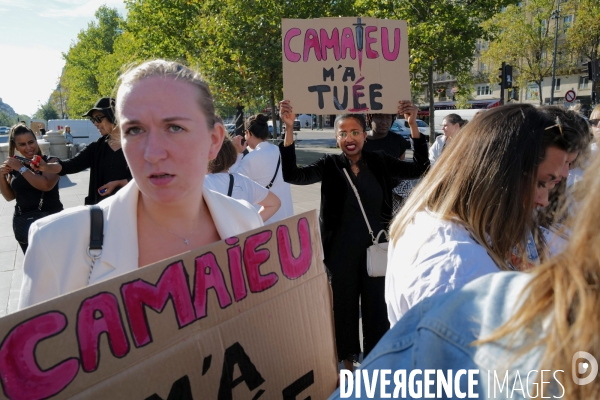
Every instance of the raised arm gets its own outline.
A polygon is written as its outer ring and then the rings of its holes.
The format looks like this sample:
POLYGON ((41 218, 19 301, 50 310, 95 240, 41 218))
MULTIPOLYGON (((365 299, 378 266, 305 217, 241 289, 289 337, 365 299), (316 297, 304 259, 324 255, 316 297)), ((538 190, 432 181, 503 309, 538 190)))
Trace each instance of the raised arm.
POLYGON ((306 166, 298 167, 296 162, 295 145, 293 138, 293 124, 295 117, 291 104, 288 100, 284 100, 279 103, 280 107, 280 116, 286 127, 286 133, 284 142, 279 145, 282 163, 282 167, 283 177, 285 181, 292 184, 303 185, 313 184, 322 180, 322 176, 325 160, 325 156, 316 162, 306 166))
POLYGON ((77 173, 91 167, 93 155, 98 142, 92 142, 81 151, 76 154, 73 158, 65 160, 60 160, 56 159, 53 161, 47 163, 42 160, 37 168, 37 170, 44 172, 48 172, 61 175, 64 175, 77 173))
MULTIPOLYGON (((59 179, 59 175, 52 173, 38 174, 26 167, 25 167, 21 173, 22 177, 26 180, 36 189, 42 191, 48 191, 52 190, 57 183, 59 179)), ((24 165, 18 160, 13 158, 9 158, 6 163, 9 167, 15 171, 20 171, 24 165)))
POLYGON ((413 158, 413 162, 407 162, 398 160, 390 156, 386 156, 385 158, 390 174, 394 177, 402 179, 415 179, 421 177, 430 165, 428 154, 427 140, 423 137, 418 129, 417 118, 418 107, 414 105, 409 101, 399 101, 398 113, 403 114, 409 125, 414 147, 413 158))

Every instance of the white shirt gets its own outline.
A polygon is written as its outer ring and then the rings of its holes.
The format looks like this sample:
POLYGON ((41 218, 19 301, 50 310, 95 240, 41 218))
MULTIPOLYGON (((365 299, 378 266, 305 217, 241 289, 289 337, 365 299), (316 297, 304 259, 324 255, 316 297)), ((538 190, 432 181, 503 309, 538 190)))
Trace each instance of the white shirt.
MULTIPOLYGON (((244 200, 253 205, 261 202, 267 197, 269 190, 243 175, 236 173, 230 173, 233 177, 234 181, 231 197, 238 200, 244 200)), ((212 173, 206 175, 204 182, 204 187, 227 196, 229 190, 230 176, 228 172, 221 172, 216 174, 212 173)))
MULTIPOLYGON (((85 206, 73 207, 36 221, 32 224, 29 233, 29 246, 23 262, 23 278, 18 310, 55 297, 138 269, 138 248, 137 211, 139 190, 133 179, 115 195, 101 201, 98 205, 103 210, 104 224, 104 241, 101 255, 94 265, 90 276, 90 260, 86 251, 90 239, 90 210, 85 206)), ((204 186, 203 196, 221 240, 264 226, 262 220, 254 208, 245 202, 236 200, 210 190, 204 186)))
MULTIPOLYGON (((275 173, 280 154, 278 147, 268 142, 261 142, 251 151, 244 157, 240 154, 235 164, 229 170, 229 172, 235 172, 244 175, 265 187, 270 183, 275 173)), ((293 207, 290 184, 283 181, 282 167, 280 163, 273 185, 270 189, 281 201, 281 206, 275 214, 265 222, 265 225, 293 216, 293 207)), ((254 206, 260 210, 260 206, 254 206)))
POLYGON ((445 144, 446 140, 446 136, 445 135, 441 135, 436 138, 436 139, 433 145, 430 147, 429 152, 429 156, 430 164, 434 164, 439 157, 440 156, 445 144))
POLYGON ((392 328, 406 312, 423 299, 438 294, 442 294, 463 286, 481 276, 500 271, 483 246, 476 242, 465 228, 459 224, 439 218, 429 211, 421 211, 416 214, 412 222, 407 226, 403 235, 394 243, 389 244, 387 273, 385 283, 385 295, 390 323, 392 328))

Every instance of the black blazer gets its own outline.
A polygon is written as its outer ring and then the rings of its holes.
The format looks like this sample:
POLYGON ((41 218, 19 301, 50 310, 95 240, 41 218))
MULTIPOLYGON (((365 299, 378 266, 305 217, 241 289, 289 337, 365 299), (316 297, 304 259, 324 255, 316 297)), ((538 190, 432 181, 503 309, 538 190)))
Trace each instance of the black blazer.
MULTIPOLYGON (((279 146, 282 159, 282 170, 284 180, 290 184, 305 185, 311 184, 321 181, 321 202, 319 219, 324 250, 326 254, 329 241, 340 225, 340 221, 343 203, 348 195, 355 196, 342 169, 347 169, 351 175, 349 162, 344 154, 327 154, 314 163, 303 167, 298 167, 296 163, 295 144, 284 148, 282 142, 279 146)), ((414 162, 401 161, 380 151, 372 152, 362 152, 362 159, 375 176, 383 191, 384 199, 382 206, 381 221, 386 228, 392 218, 392 190, 394 186, 393 178, 406 179, 416 179, 423 175, 429 165, 427 142, 425 138, 413 139, 414 147, 414 162)))

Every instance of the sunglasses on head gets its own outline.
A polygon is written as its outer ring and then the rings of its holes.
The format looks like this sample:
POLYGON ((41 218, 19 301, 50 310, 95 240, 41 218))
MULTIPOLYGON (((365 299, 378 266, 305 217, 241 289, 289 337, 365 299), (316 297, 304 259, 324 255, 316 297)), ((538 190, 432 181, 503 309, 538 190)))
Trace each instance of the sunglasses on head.
POLYGON ((559 118, 557 116, 555 120, 555 125, 550 126, 545 128, 545 130, 553 129, 554 128, 558 128, 562 137, 563 133, 562 125, 559 118))
POLYGON ((600 119, 590 119, 589 121, 590 125, 594 127, 598 127, 599 123, 600 123, 600 119))
POLYGON ((96 123, 100 123, 103 121, 101 120, 107 117, 103 115, 99 115, 101 116, 90 116, 89 118, 91 122, 96 123))

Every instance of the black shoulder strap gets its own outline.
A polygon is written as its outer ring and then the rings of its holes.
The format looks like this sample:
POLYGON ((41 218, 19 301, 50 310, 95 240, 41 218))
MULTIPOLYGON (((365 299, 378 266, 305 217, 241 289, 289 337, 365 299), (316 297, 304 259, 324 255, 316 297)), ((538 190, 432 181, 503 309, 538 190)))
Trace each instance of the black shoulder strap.
POLYGON ((234 185, 234 177, 230 172, 229 174, 229 186, 227 196, 230 197, 231 197, 234 185))
POLYGON ((103 242, 103 212, 101 208, 97 205, 88 206, 90 210, 91 226, 89 250, 102 250, 103 242))
POLYGON ((273 185, 274 181, 276 178, 279 168, 281 161, 281 155, 278 160, 275 173, 269 184, 265 187, 268 189, 270 189, 273 185))

